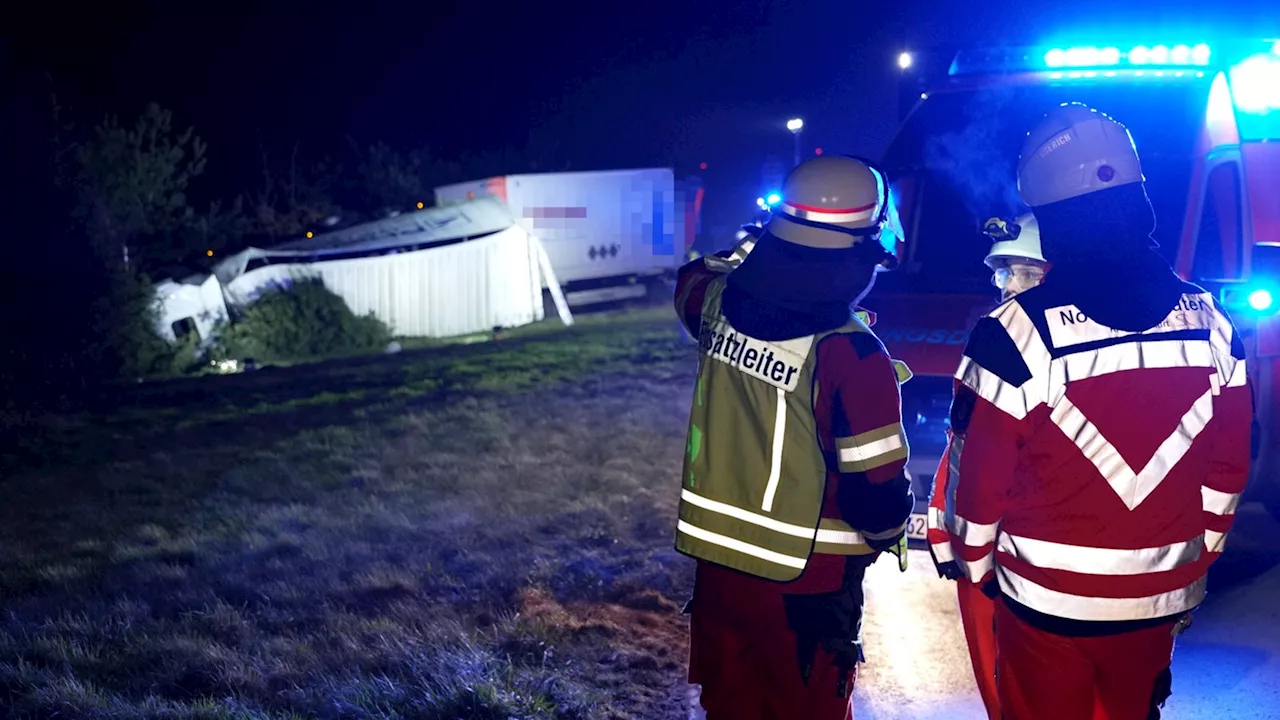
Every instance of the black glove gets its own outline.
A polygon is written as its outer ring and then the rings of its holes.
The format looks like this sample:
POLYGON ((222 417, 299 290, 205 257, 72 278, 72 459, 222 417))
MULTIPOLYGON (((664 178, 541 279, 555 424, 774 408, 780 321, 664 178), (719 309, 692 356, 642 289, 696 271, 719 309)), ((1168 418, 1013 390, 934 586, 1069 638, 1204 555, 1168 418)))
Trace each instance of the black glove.
POLYGON ((993 579, 985 583, 980 587, 984 595, 993 600, 997 599, 999 597, 1000 593, 998 582, 993 577, 993 579))
POLYGON ((932 544, 929 548, 930 555, 940 578, 956 581, 964 578, 964 574, 958 563, 954 560, 943 562, 939 562, 932 549, 932 544))
MULTIPOLYGON (((803 681, 807 685, 817 649, 820 645, 834 654, 837 665, 844 669, 852 668, 862 657, 861 642, 861 626, 863 603, 862 581, 871 556, 850 556, 847 561, 845 575, 841 589, 831 593, 809 594, 783 594, 783 602, 789 628, 796 634, 798 670, 803 681)), ((848 688, 840 687, 837 690, 847 694, 848 688)))

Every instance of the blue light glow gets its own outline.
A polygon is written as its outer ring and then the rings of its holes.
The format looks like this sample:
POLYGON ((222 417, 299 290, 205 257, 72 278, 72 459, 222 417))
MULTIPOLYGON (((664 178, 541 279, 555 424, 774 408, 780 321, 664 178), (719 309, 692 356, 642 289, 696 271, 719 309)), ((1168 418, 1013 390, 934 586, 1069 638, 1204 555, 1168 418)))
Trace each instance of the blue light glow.
POLYGON ((780 194, 776 193, 770 193, 767 197, 766 201, 768 205, 772 206, 778 204, 781 200, 780 194))
POLYGON ((1211 57, 1211 48, 1205 43, 1195 45, 1179 44, 1174 46, 1158 45, 1151 47, 1137 44, 1124 53, 1119 47, 1111 46, 1104 47, 1082 46, 1049 49, 1044 56, 1044 64, 1051 68, 1064 68, 1103 67, 1121 65, 1148 65, 1203 66, 1208 65, 1211 57))
POLYGON ((1230 74, 1235 104, 1238 110, 1245 113, 1264 114, 1274 110, 1280 110, 1280 57, 1264 53, 1260 53, 1247 58, 1232 68, 1230 74))
POLYGON ((1251 309, 1260 312, 1268 310, 1273 306, 1274 302, 1271 292, 1265 289, 1257 289, 1249 293, 1247 301, 1251 309))

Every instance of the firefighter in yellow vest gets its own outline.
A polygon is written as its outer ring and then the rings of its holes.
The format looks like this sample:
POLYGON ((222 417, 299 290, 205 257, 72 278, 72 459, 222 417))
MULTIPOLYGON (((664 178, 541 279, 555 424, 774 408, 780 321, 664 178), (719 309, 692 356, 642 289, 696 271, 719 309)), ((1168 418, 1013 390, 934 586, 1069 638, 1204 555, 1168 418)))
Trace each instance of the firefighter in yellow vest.
POLYGON ((862 575, 882 550, 894 552, 905 570, 905 525, 915 502, 904 470, 908 455, 898 385, 910 376, 904 365, 892 360, 869 327, 875 317, 857 307, 879 271, 896 267, 896 219, 885 176, 866 160, 829 154, 801 163, 785 181, 782 203, 759 238, 747 238, 737 248, 684 265, 677 280, 676 307, 685 326, 699 339, 700 361, 689 426, 676 540, 677 550, 699 560, 691 612, 690 682, 700 685, 708 720, 839 720, 852 717, 850 693, 861 651, 862 575))

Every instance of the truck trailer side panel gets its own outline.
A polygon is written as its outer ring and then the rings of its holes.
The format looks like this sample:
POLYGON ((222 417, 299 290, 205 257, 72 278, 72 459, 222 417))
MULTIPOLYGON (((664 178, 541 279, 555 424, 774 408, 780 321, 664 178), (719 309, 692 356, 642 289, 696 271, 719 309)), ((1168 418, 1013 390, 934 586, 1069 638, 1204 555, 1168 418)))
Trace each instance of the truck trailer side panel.
POLYGON ((682 248, 677 247, 677 232, 682 224, 676 205, 674 175, 669 168, 515 175, 457 184, 435 189, 437 204, 447 204, 472 197, 495 196, 501 190, 513 215, 531 232, 540 237, 560 281, 571 295, 577 288, 616 284, 640 284, 636 281, 658 276, 674 267, 682 248))

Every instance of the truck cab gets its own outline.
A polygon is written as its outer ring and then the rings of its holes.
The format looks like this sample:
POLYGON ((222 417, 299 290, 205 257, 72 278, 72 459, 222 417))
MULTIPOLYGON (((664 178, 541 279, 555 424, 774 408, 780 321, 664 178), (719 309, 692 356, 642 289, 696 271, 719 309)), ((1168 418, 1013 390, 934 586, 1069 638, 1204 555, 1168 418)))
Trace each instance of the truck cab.
POLYGON ((1077 101, 1111 115, 1129 128, 1138 150, 1157 223, 1154 235, 1160 252, 1180 276, 1218 295, 1245 341, 1257 415, 1255 465, 1246 499, 1258 499, 1280 518, 1280 440, 1274 387, 1280 376, 1280 148, 1280 43, 1272 41, 1154 43, 1140 44, 1059 45, 960 52, 944 76, 923 89, 882 157, 904 228, 898 271, 882 274, 864 304, 879 314, 876 330, 893 356, 908 363, 916 377, 902 388, 913 458, 911 468, 921 513, 944 444, 953 379, 971 326, 999 302, 983 259, 991 241, 980 231, 986 218, 1025 213, 1016 190, 1016 162, 1024 137, 1051 107, 1077 101))

